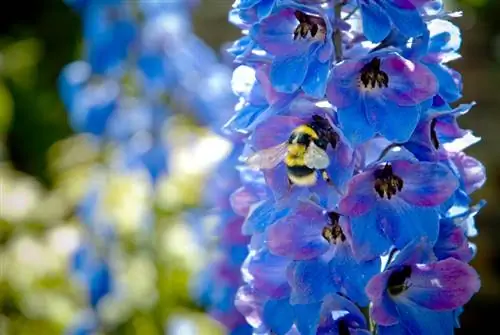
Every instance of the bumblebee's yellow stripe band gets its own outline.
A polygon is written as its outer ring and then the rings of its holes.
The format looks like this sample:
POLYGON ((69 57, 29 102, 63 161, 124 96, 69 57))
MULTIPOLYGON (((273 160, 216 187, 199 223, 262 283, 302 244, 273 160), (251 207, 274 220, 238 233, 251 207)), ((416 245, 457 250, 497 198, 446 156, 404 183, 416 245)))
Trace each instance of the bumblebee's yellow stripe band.
POLYGON ((303 133, 307 134, 307 135, 311 136, 312 139, 319 139, 318 134, 310 127, 306 125, 301 125, 294 130, 294 133, 298 134, 303 133))

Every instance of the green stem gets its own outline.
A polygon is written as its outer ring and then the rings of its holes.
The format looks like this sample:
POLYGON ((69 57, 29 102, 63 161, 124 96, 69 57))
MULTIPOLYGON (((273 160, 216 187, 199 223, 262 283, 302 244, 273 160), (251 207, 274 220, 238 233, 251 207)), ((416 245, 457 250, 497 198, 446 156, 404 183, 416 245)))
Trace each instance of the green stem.
POLYGON ((335 51, 335 55, 336 61, 337 63, 343 60, 342 39, 342 37, 340 29, 338 24, 337 24, 340 19, 341 21, 341 12, 343 4, 343 0, 335 0, 336 2, 334 7, 335 21, 334 23, 336 27, 334 29, 333 38, 335 51))
POLYGON ((343 20, 347 20, 349 19, 358 11, 359 7, 358 6, 356 7, 347 15, 345 15, 347 16, 343 18, 343 20))

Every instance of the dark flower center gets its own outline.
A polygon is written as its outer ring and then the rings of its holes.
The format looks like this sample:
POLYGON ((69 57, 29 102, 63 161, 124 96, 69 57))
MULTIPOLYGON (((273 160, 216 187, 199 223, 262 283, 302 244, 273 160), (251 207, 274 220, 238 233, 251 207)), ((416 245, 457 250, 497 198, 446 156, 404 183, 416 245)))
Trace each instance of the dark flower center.
POLYGON ((329 212, 328 215, 330 219, 330 223, 326 226, 323 228, 322 235, 329 243, 334 244, 345 241, 346 238, 339 223, 340 214, 333 212, 329 212))
POLYGON ((325 38, 326 32, 326 27, 324 21, 319 17, 311 16, 299 11, 295 11, 295 16, 299 22, 299 23, 295 29, 293 35, 294 40, 301 39, 305 39, 309 36, 314 39, 321 40, 325 38))
POLYGON ((439 147, 439 141, 437 135, 436 129, 437 119, 435 118, 433 119, 432 120, 430 126, 430 135, 431 141, 435 149, 438 149, 439 147))
POLYGON ((407 280, 411 275, 412 270, 411 266, 405 265, 399 269, 392 272, 388 280, 387 285, 387 289, 390 295, 396 296, 407 290, 409 287, 407 280))
POLYGON ((360 84, 366 89, 375 89, 378 85, 378 88, 388 87, 389 79, 388 75, 380 69, 381 62, 379 58, 375 57, 370 62, 363 66, 360 72, 360 84))
POLYGON ((388 200, 399 191, 401 191, 403 187, 403 180, 399 177, 393 174, 392 167, 388 162, 384 167, 376 170, 374 174, 376 179, 375 180, 375 184, 374 186, 375 190, 381 198, 387 197, 388 200))
POLYGON ((342 319, 338 321, 338 334, 341 335, 350 335, 350 331, 346 321, 342 319))

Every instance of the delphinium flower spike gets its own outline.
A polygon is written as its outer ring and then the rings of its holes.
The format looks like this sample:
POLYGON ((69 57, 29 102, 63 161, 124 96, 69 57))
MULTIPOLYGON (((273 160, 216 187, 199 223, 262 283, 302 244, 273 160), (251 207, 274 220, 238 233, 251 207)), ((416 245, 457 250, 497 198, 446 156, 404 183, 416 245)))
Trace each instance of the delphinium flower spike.
POLYGON ((243 136, 244 148, 240 159, 254 171, 254 185, 263 183, 270 193, 251 207, 242 226, 242 233, 250 237, 249 252, 241 268, 244 281, 237 294, 235 304, 257 334, 453 334, 462 308, 480 288, 479 274, 468 264, 473 258, 477 247, 469 240, 477 234, 473 219, 485 204, 484 200, 474 203, 471 195, 486 182, 484 165, 463 151, 481 139, 459 127, 458 118, 473 107, 474 103, 456 104, 462 95, 462 78, 449 64, 459 57, 460 29, 451 21, 458 13, 448 13, 440 0, 350 0, 328 1, 299 0, 253 1, 237 0, 230 11, 229 20, 242 30, 243 36, 229 47, 235 66, 232 84, 239 98, 236 113, 225 125, 225 130, 243 136))

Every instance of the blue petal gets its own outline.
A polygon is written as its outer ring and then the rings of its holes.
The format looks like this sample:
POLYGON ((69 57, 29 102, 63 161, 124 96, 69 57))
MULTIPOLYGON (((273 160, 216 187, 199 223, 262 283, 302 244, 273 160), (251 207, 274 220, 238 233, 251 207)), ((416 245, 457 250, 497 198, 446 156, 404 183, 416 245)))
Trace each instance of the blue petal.
POLYGON ((276 214, 275 205, 274 201, 267 199, 269 200, 264 200, 252 206, 246 219, 242 226, 242 235, 252 235, 256 233, 260 233, 264 232, 265 228, 275 220, 276 214))
POLYGON ((388 16, 385 12, 376 2, 372 1, 363 0, 360 2, 361 6, 361 13, 362 17, 363 31, 366 37, 371 41, 376 43, 380 42, 389 34, 391 27, 391 23, 388 16))
POLYGON ((368 121, 366 117, 363 101, 360 99, 358 103, 346 108, 340 108, 337 112, 341 130, 342 130, 346 138, 349 139, 353 146, 360 144, 370 139, 375 135, 375 131, 368 121))
POLYGON ((304 92, 312 97, 318 98, 322 98, 325 96, 327 80, 330 65, 329 62, 322 63, 315 59, 309 64, 307 75, 302 86, 304 92))
POLYGON ((405 328, 408 334, 444 335, 454 335, 454 317, 453 312, 440 312, 432 311, 428 309, 419 307, 418 305, 409 302, 404 304, 398 304, 397 307, 399 313, 401 326, 405 328))
MULTIPOLYGON (((409 8, 405 9, 400 8, 393 4, 393 1, 385 1, 384 4, 385 4, 384 8, 395 26, 405 35, 410 37, 414 37, 419 35, 423 33, 427 26, 424 23, 420 14, 416 8, 410 9, 409 8)), ((408 2, 410 5, 411 3, 409 0, 408 2)))
POLYGON ((295 312, 295 316, 296 326, 298 330, 301 335, 315 335, 317 330, 320 319, 320 315, 321 303, 315 303, 311 304, 307 304, 297 305, 293 306, 295 312))
POLYGON ((252 7, 260 3, 263 0, 241 0, 239 3, 239 7, 243 9, 247 9, 252 7))
POLYGON ((271 13, 273 9, 275 0, 263 0, 258 4, 257 9, 257 15, 259 18, 261 20, 269 16, 271 13))
POLYGON ((457 75, 457 73, 443 65, 439 64, 430 64, 425 64, 433 73, 436 77, 439 83, 439 93, 446 101, 450 103, 456 101, 462 97, 461 87, 460 82, 458 84, 453 76, 453 74, 457 75))
POLYGON ((293 56, 286 56, 274 59, 271 67, 270 78, 272 85, 277 91, 285 93, 294 93, 303 83, 307 73, 308 67, 309 56, 307 53, 293 56))
POLYGON ((330 275, 328 262, 321 259, 313 259, 315 260, 301 261, 296 261, 290 265, 290 269, 289 282, 292 288, 290 300, 291 304, 306 304, 320 302, 329 293, 334 292, 339 288, 332 280, 330 275))
POLYGON ((353 257, 348 244, 344 243, 337 247, 337 251, 334 258, 331 260, 330 265, 331 272, 333 277, 341 276, 342 286, 351 300, 361 306, 368 306, 369 300, 365 292, 366 285, 371 278, 380 272, 381 265, 380 258, 371 261, 358 263, 353 257))
POLYGON ((266 110, 267 106, 255 106, 251 104, 247 104, 236 113, 223 127, 223 128, 233 132, 246 132, 248 128, 257 117, 266 110))
POLYGON ((416 127, 420 116, 420 108, 417 106, 412 106, 402 107, 390 101, 378 98, 367 96, 365 100, 366 110, 366 116, 373 125, 376 131, 382 135, 387 139, 398 143, 402 143, 408 141, 416 127))
POLYGON ((276 300, 270 300, 264 305, 263 312, 263 322, 271 331, 277 335, 283 335, 287 333, 292 326, 294 319, 294 312, 288 301, 288 297, 284 299, 276 300))
POLYGON ((437 239, 439 227, 439 216, 437 210, 434 208, 412 206, 397 196, 389 200, 382 200, 377 207, 377 220, 386 234, 393 242, 397 249, 403 249, 407 244, 415 240, 420 240, 425 237, 429 244, 433 245, 437 239))
POLYGON ((357 259, 362 260, 368 260, 373 259, 388 251, 392 244, 382 231, 378 222, 377 221, 377 213, 375 209, 364 215, 357 217, 353 217, 350 219, 353 249, 353 251, 357 259))

